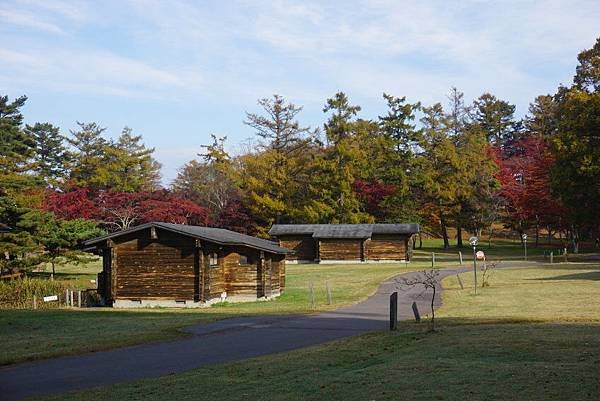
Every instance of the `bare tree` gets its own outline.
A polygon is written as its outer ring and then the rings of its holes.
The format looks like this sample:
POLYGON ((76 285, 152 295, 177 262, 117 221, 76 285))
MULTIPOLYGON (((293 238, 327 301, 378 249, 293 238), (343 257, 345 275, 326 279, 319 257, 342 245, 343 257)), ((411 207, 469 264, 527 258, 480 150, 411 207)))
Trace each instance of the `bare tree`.
POLYGON ((403 277, 400 282, 402 285, 410 287, 422 287, 424 293, 431 290, 432 294, 430 306, 431 310, 431 323, 430 330, 435 332, 435 310, 434 306, 436 294, 440 283, 440 274, 439 270, 432 269, 430 270, 424 270, 418 273, 415 277, 409 278, 403 277))
POLYGON ((489 284, 489 279, 493 272, 498 266, 499 262, 493 262, 487 263, 484 258, 484 261, 482 271, 482 282, 481 287, 487 287, 491 284, 489 284))

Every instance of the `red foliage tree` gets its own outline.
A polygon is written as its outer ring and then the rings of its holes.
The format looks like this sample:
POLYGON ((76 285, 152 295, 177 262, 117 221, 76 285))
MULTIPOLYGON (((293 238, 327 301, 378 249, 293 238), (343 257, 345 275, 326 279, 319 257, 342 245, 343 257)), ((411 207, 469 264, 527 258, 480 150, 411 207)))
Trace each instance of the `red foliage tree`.
POLYGON ((242 202, 238 199, 230 199, 225 206, 219 215, 219 220, 215 223, 220 227, 245 234, 252 235, 256 234, 256 224, 250 216, 249 211, 244 206, 242 202))
POLYGON ((208 210, 189 200, 176 196, 165 190, 149 192, 91 191, 85 188, 80 188, 73 191, 64 193, 52 192, 47 195, 43 206, 46 211, 52 212, 58 217, 66 219, 84 218, 96 220, 109 230, 116 230, 125 229, 143 223, 153 221, 169 222, 179 224, 208 225, 210 222, 208 216, 208 210))
POLYGON ((45 211, 54 213, 56 217, 63 219, 70 220, 79 218, 90 219, 96 219, 100 214, 98 209, 95 204, 91 199, 90 192, 87 188, 77 188, 68 192, 61 192, 49 191, 46 195, 42 206, 45 211))
POLYGON ((544 138, 533 137, 520 140, 514 146, 515 151, 507 158, 498 153, 497 161, 499 168, 498 179, 501 184, 500 196, 504 199, 508 218, 508 225, 522 234, 528 227, 535 227, 537 233, 540 226, 559 228, 564 211, 559 202, 552 196, 550 171, 555 160, 544 138))
POLYGON ((364 211, 376 217, 382 217, 386 214, 381 205, 383 200, 394 193, 396 189, 395 185, 383 183, 378 181, 374 182, 369 182, 360 180, 356 180, 353 185, 353 190, 362 206, 364 211))

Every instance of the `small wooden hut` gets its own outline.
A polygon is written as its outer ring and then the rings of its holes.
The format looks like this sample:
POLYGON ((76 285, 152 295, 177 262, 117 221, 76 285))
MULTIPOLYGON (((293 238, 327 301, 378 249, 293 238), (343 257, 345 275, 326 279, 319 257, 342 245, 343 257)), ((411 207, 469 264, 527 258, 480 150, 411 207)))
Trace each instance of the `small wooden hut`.
POLYGON ((269 232, 270 235, 278 240, 280 245, 293 251, 287 258, 288 262, 305 263, 393 262, 410 260, 409 238, 419 232, 419 224, 274 224, 269 232))
POLYGON ((98 275, 98 291, 106 303, 114 307, 171 306, 190 307, 201 306, 224 300, 234 302, 276 297, 285 290, 285 255, 288 251, 273 242, 219 228, 193 226, 153 222, 86 241, 87 249, 103 256, 103 270, 98 275))

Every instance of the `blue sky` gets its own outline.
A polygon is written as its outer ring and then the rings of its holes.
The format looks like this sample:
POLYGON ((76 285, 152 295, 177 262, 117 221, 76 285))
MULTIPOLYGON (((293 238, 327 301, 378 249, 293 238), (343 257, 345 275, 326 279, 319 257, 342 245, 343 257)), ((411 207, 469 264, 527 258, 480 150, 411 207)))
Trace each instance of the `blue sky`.
POLYGON ((277 93, 304 107, 299 119, 306 125, 319 126, 324 120, 322 108, 326 98, 343 89, 354 103, 363 106, 362 118, 374 118, 386 111, 381 95, 385 92, 426 103, 443 102, 450 86, 457 86, 469 101, 486 91, 517 105, 519 115, 524 114, 530 101, 539 94, 553 93, 560 83, 570 84, 579 50, 591 47, 600 33, 600 1, 417 1, 411 2, 384 0, 356 1, 149 1, 104 1, 2 0, 0 4, 0 91, 13 97, 25 94, 30 97, 25 112, 27 122, 47 121, 60 126, 65 135, 79 121, 95 121, 107 127, 110 136, 117 136, 125 125, 144 136, 146 145, 157 148, 155 156, 163 165, 163 182, 168 185, 181 165, 193 158, 212 133, 228 136, 230 152, 241 152, 254 132, 242 123, 245 111, 258 111, 255 100, 277 93))

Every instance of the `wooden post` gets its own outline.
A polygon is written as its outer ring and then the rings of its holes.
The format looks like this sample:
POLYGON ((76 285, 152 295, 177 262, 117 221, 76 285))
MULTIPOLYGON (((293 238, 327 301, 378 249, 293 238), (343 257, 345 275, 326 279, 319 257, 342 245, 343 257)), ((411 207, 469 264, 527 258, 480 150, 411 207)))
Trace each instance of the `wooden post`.
POLYGON ((78 307, 81 308, 81 295, 82 293, 80 289, 78 292, 78 307))
POLYGON ((36 295, 33 295, 33 308, 34 310, 37 309, 37 300, 36 295))
POLYGON ((399 293, 395 292, 390 295, 390 331, 392 331, 397 330, 398 318, 397 314, 398 306, 398 294, 399 293))
POLYGON ((69 290, 67 289, 65 289, 65 306, 68 306, 69 304, 69 290))
POLYGON ((311 309, 315 309, 315 299, 314 286, 312 281, 310 282, 309 283, 309 300, 311 309))
POLYGON ((464 289, 464 286, 459 274, 457 272, 456 276, 458 281, 461 288, 462 289, 464 289))
POLYGON ((431 255, 431 264, 432 268, 435 268, 435 252, 432 252, 431 255))
POLYGON ((460 265, 463 265, 463 258, 462 251, 457 252, 459 253, 459 257, 460 265))
POLYGON ((327 304, 330 305, 332 304, 332 293, 331 288, 328 281, 326 281, 326 286, 327 300, 327 304))
POLYGON ((553 251, 551 251, 550 254, 550 264, 553 264, 553 251))
POLYGON ((412 304, 412 308, 415 319, 416 322, 419 323, 421 319, 420 316, 416 302, 413 302, 412 304))

